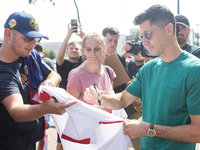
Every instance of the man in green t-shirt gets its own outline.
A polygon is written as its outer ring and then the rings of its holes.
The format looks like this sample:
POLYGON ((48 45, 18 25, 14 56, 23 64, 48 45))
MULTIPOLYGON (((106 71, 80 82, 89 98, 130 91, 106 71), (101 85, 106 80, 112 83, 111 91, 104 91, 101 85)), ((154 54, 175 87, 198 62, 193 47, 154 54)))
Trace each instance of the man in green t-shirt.
MULTIPOLYGON (((135 25, 139 25, 141 34, 139 36, 143 42, 143 45, 148 47, 154 56, 160 56, 144 64, 144 65, 139 71, 135 79, 123 92, 113 95, 103 95, 102 91, 98 91, 102 106, 111 109, 118 109, 126 107, 135 101, 138 97, 142 98, 142 121, 136 120, 126 120, 123 126, 124 134, 128 135, 131 139, 142 137, 141 140, 141 149, 144 150, 195 150, 195 145, 200 142, 200 81, 200 60, 196 57, 186 51, 183 51, 178 44, 176 37, 175 19, 173 14, 167 7, 160 5, 153 5, 142 13, 135 17, 134 22, 135 25)), ((84 96, 85 100, 93 104, 97 104, 97 95, 92 85, 85 91, 84 96)))

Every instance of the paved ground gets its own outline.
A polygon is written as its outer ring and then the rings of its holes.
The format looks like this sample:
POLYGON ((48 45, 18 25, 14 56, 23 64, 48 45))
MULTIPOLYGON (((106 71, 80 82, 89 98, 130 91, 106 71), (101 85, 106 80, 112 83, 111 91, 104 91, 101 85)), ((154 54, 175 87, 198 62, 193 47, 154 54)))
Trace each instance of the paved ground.
POLYGON ((48 150, 56 150, 57 138, 57 133, 55 128, 54 127, 50 127, 49 130, 48 128, 46 132, 48 136, 48 150))

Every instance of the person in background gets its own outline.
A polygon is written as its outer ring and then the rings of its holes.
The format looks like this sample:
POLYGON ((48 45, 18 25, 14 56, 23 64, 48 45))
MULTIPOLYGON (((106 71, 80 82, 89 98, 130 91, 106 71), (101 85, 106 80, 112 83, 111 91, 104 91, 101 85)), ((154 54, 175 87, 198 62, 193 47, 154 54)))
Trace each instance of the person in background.
POLYGON ((199 58, 200 58, 200 47, 195 46, 190 44, 189 42, 188 44, 188 39, 190 32, 190 26, 189 21, 186 16, 179 14, 175 16, 177 32, 176 33, 177 38, 179 45, 183 51, 184 50, 185 50, 190 53, 194 55, 199 58))
POLYGON ((62 80, 59 86, 60 87, 66 89, 68 76, 69 72, 76 67, 81 55, 81 46, 78 42, 74 41, 75 42, 69 42, 70 39, 72 34, 75 33, 76 33, 82 40, 85 35, 84 31, 83 33, 80 23, 78 26, 80 28, 80 32, 78 33, 73 31, 77 30, 69 27, 71 23, 69 23, 68 26, 68 31, 67 35, 61 45, 59 49, 57 61, 56 63, 57 69, 58 74, 61 76, 62 80), (68 58, 69 59, 65 59, 65 53, 67 54, 68 58))
POLYGON ((140 68, 144 65, 145 61, 143 56, 141 55, 141 51, 137 51, 139 52, 136 54, 130 54, 128 51, 133 47, 131 46, 127 43, 131 43, 131 41, 127 41, 124 46, 124 50, 126 50, 121 54, 121 58, 122 57, 126 60, 126 64, 128 69, 128 74, 130 78, 131 79, 135 78, 136 75, 140 68), (126 58, 130 55, 131 55, 130 59, 128 59, 126 58))
POLYGON ((37 52, 34 48, 37 42, 41 38, 49 38, 39 33, 39 27, 36 19, 31 15, 27 13, 23 12, 15 12, 10 15, 4 25, 5 30, 4 33, 4 38, 0 52, 0 114, 0 145, 1 149, 15 149, 24 150, 35 149, 35 143, 40 140, 44 137, 45 124, 44 115, 50 113, 62 115, 65 111, 65 108, 69 107, 77 102, 76 101, 68 103, 55 103, 52 98, 39 104, 35 101, 34 97, 40 85, 51 86, 57 86, 61 79, 59 75, 51 70, 42 63, 41 58, 37 52))
POLYGON ((45 51, 44 47, 41 43, 37 43, 35 47, 35 48, 38 52, 42 58, 42 59, 52 70, 56 72, 56 66, 53 61, 54 60, 49 59, 51 58, 44 57, 45 51))
MULTIPOLYGON (((138 72, 135 79, 133 81, 123 92, 113 95, 106 95, 101 91, 97 92, 100 95, 101 105, 109 109, 118 109, 126 107, 135 101, 138 97, 142 97, 142 120, 126 120, 123 126, 124 134, 129 136, 132 139, 141 137, 141 149, 145 150, 168 149, 195 150, 195 145, 200 142, 200 93, 199 91, 200 87, 200 80, 199 76, 200 72, 200 59, 181 49, 176 38, 176 26, 174 14, 169 9, 162 5, 154 5, 135 17, 134 22, 135 25, 139 25, 141 34, 139 36, 143 43, 143 45, 148 47, 154 56, 160 56, 155 58, 144 65, 138 72)), ((85 100, 90 103, 97 103, 97 95, 92 85, 84 92, 85 100)))
MULTIPOLYGON (((119 36, 120 36, 119 31, 116 27, 112 26, 111 26, 104 28, 102 32, 102 34, 105 38, 106 48, 106 55, 109 55, 115 53, 116 48, 117 48, 119 36)), ((114 88, 115 93, 117 93, 121 92, 126 88, 127 84, 125 84, 127 83, 123 84, 114 88)), ((116 52, 116 54, 118 57, 121 63, 125 69, 128 74, 127 70, 128 72, 126 64, 125 59, 118 54, 116 52)))
MULTIPOLYGON (((57 69, 57 73, 61 76, 62 81, 60 82, 59 87, 65 89, 66 91, 66 87, 68 82, 68 75, 70 71, 82 63, 78 63, 82 61, 81 54, 81 46, 78 42, 74 41, 75 42, 69 42, 70 39, 72 34, 75 33, 76 33, 82 40, 85 35, 86 34, 82 31, 81 24, 78 25, 80 32, 75 32, 76 29, 71 28, 70 25, 72 23, 69 23, 68 26, 68 31, 67 35, 61 45, 59 49, 58 56, 56 64, 57 69), (65 59, 65 53, 67 54, 68 58, 69 59, 65 59)), ((63 146, 62 146, 60 138, 58 132, 57 134, 57 145, 56 150, 63 150, 63 146)))

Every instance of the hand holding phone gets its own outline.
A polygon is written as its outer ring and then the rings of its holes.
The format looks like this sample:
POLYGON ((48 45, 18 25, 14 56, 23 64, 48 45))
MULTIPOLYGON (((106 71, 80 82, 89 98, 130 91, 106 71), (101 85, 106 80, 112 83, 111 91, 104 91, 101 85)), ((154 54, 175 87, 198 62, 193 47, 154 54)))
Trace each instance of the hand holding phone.
POLYGON ((74 32, 77 32, 77 26, 78 26, 77 23, 77 19, 71 19, 71 27, 72 29, 76 29, 74 32))

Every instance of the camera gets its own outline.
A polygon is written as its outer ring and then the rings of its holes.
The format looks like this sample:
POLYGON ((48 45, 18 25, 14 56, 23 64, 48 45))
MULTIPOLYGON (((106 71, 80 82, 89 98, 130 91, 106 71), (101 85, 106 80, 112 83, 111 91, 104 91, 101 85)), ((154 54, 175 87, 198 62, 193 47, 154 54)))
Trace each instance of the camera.
POLYGON ((142 44, 138 42, 133 42, 135 43, 129 43, 127 44, 131 46, 131 49, 128 51, 127 52, 132 54, 137 55, 137 54, 140 50, 141 52, 142 44))
POLYGON ((144 57, 150 57, 154 58, 158 56, 153 56, 150 50, 147 46, 143 46, 143 43, 141 42, 135 42, 133 43, 128 43, 131 47, 132 48, 128 51, 127 52, 132 54, 137 55, 139 51, 141 51, 141 55, 144 57))

